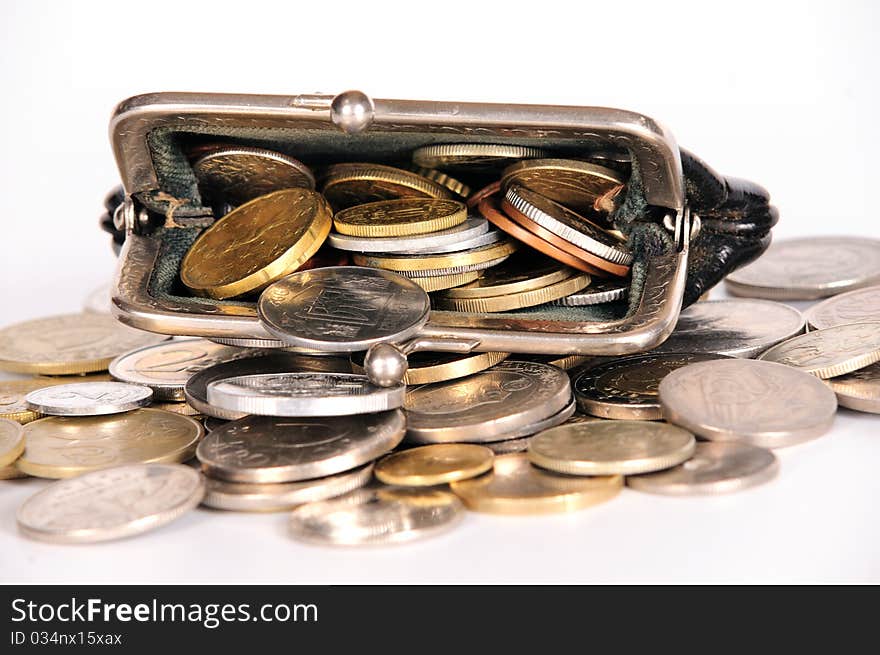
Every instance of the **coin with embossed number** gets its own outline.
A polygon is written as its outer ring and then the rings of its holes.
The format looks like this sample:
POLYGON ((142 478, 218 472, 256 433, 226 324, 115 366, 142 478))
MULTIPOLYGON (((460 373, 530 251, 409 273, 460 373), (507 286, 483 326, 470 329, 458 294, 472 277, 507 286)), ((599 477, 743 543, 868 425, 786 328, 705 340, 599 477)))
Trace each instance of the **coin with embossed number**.
POLYGON ((368 464, 349 471, 319 478, 283 483, 246 483, 207 478, 207 488, 202 504, 217 509, 251 512, 270 512, 287 510, 299 505, 324 500, 342 495, 364 486, 372 479, 373 464, 368 464))
POLYGON ((680 496, 717 494, 734 492, 756 486, 772 479, 778 474, 779 463, 775 455, 767 449, 742 443, 728 442, 702 442, 697 444, 694 454, 688 461, 667 470, 626 477, 626 485, 639 491, 657 494, 680 496))
POLYGON ((657 389, 662 379, 672 371, 695 362, 723 358, 719 355, 673 353, 638 355, 612 359, 584 369, 574 380, 573 385, 578 407, 582 412, 604 418, 615 419, 658 420, 663 419, 657 389))
POLYGON ((132 464, 83 474, 75 478, 54 483, 26 500, 18 510, 17 520, 20 531, 30 538, 56 543, 89 543, 129 537, 158 528, 179 518, 199 504, 205 492, 204 477, 192 467, 172 464, 132 464))
POLYGON ((540 433, 533 438, 528 449, 528 457, 533 464, 556 472, 574 475, 629 475, 663 470, 684 462, 693 454, 696 443, 694 436, 686 430, 662 422, 620 420, 587 422, 562 425, 540 433))
POLYGON ((42 415, 28 408, 25 398, 29 392, 57 384, 67 384, 70 378, 64 377, 55 379, 44 377, 28 379, 4 380, 0 381, 0 418, 9 419, 24 424, 37 419, 42 415))
POLYGON ((827 385, 815 377, 794 368, 772 362, 734 358, 694 363, 674 371, 664 378, 659 387, 660 400, 666 420, 708 440, 721 441, 737 441, 767 448, 789 446, 815 438, 825 433, 832 425, 837 407, 836 395, 827 385))
POLYGON ((431 536, 450 528, 463 518, 464 510, 460 500, 450 492, 437 489, 378 487, 358 490, 336 498, 300 506, 293 511, 290 518, 290 532, 297 539, 313 543, 331 545, 367 545, 397 543, 431 536))
POLYGON ((62 375, 106 370, 110 361, 120 354, 132 349, 165 341, 168 337, 126 327, 109 315, 91 313, 51 316, 8 326, 0 330, 0 370, 27 373, 62 375))
POLYGON ((524 427, 553 416, 571 404, 571 389, 568 377, 564 371, 549 365, 532 362, 506 360, 490 369, 462 379, 434 385, 419 387, 406 394, 408 440, 423 443, 500 441, 506 438, 524 436, 519 431, 524 427))
POLYGON ((826 380, 837 395, 839 405, 858 411, 880 414, 880 363, 876 363, 851 373, 826 380))
POLYGON ((618 494, 623 485, 623 479, 620 475, 583 477, 560 474, 533 466, 523 452, 496 457, 493 470, 479 477, 453 482, 451 486, 452 491, 461 498, 470 510, 496 514, 538 514, 574 511, 609 500, 618 494))
POLYGON ((725 280, 729 293, 740 296, 786 300, 809 300, 823 298, 880 282, 880 241, 863 237, 816 236, 773 242, 764 254, 754 262, 730 274, 725 280))
POLYGON ((278 352, 267 355, 234 360, 213 365, 194 374, 186 382, 184 389, 186 399, 191 406, 206 416, 227 420, 242 418, 245 413, 226 410, 208 404, 207 387, 210 382, 247 375, 298 372, 351 373, 351 367, 348 358, 324 356, 320 357, 278 352))
POLYGON ((375 474, 377 479, 389 485, 414 486, 430 486, 449 483, 454 481, 475 477, 491 469, 493 464, 494 454, 489 448, 474 444, 452 443, 454 444, 435 444, 409 449, 389 455, 376 464, 375 474))
POLYGON ((823 379, 843 375, 880 361, 880 322, 846 324, 806 333, 780 343, 762 354, 759 359, 784 364, 812 374, 823 379))
POLYGON ((366 376, 350 374, 314 373, 278 373, 249 375, 214 381, 207 385, 207 398, 210 405, 229 411, 276 417, 323 417, 373 413, 394 409, 403 406, 406 388, 403 384, 387 387, 379 387, 370 383, 366 376))
POLYGON ((400 410, 394 410, 360 416, 335 416, 304 418, 287 418, 250 416, 229 423, 209 433, 198 446, 197 455, 206 473, 213 477, 239 482, 267 483, 296 481, 327 476, 358 467, 387 453, 400 443, 405 433, 404 415, 400 410))
POLYGON ((811 307, 805 314, 807 322, 811 329, 819 330, 844 324, 865 322, 880 321, 880 284, 862 289, 858 289, 829 298, 811 307))
POLYGON ((47 417, 24 425, 25 451, 16 463, 23 472, 37 477, 56 478, 72 477, 86 472, 124 464, 158 462, 180 462, 191 458, 204 431, 200 423, 189 417, 150 408, 143 408, 124 413, 94 417, 47 417))
POLYGON ((11 464, 20 456, 24 449, 24 435, 22 425, 14 421, 0 418, 0 469, 11 464))
POLYGON ((74 382, 69 384, 57 385, 31 391, 25 398, 27 404, 30 409, 41 414, 61 416, 93 416, 126 412, 150 404, 153 394, 152 389, 140 385, 117 382, 74 382))
POLYGON ((261 354, 260 350, 221 345, 204 339, 180 339, 132 351, 118 357, 109 364, 109 372, 116 379, 123 382, 147 386, 153 389, 155 399, 175 401, 185 400, 184 385, 191 375, 210 366, 223 362, 250 357, 261 354))
POLYGON ((770 347, 804 331, 804 318, 797 309, 784 304, 766 300, 746 299, 725 299, 695 303, 681 312, 675 329, 667 340, 652 352, 664 352, 712 353, 747 358, 755 357, 770 347))
POLYGON ((389 271, 357 267, 333 267, 300 272, 273 284, 261 294, 258 306, 260 320, 268 331, 291 345, 327 352, 352 352, 368 349, 372 344, 389 341, 400 342, 415 334, 428 319, 430 302, 426 292, 414 282, 389 271))

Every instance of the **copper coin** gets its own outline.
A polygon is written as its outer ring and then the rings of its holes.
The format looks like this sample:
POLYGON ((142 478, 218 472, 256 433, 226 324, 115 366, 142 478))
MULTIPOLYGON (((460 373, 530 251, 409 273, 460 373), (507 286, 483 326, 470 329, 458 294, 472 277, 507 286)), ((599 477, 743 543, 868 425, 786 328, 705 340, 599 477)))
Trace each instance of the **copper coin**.
POLYGON ((466 206, 470 209, 477 208, 482 200, 494 195, 500 191, 501 185, 501 181, 496 181, 469 196, 466 202, 466 206))
POLYGON ((600 269, 617 276, 626 276, 630 270, 629 266, 610 262, 573 244, 541 226, 519 211, 505 199, 501 199, 500 207, 504 213, 523 228, 571 255, 600 269))
POLYGON ((596 275, 602 276, 606 273, 570 254, 530 232, 511 220, 499 210, 497 200, 490 196, 482 199, 479 203, 479 211, 483 217, 500 229, 516 239, 523 242, 546 255, 576 269, 596 275))

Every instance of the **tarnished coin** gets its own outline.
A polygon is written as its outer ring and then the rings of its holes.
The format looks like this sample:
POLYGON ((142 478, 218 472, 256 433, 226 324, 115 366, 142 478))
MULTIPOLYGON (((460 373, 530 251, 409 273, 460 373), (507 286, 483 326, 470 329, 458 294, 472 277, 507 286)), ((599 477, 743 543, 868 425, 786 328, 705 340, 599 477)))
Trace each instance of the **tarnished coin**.
POLYGON ((626 180, 619 172, 594 164, 581 161, 561 159, 537 159, 531 161, 516 163, 507 168, 502 174, 502 184, 505 189, 513 185, 525 187, 578 213, 609 212, 614 209, 614 199, 621 191, 626 180))
POLYGON ((327 352, 351 352, 368 349, 373 344, 383 342, 400 342, 414 335, 428 319, 430 301, 425 291, 404 277, 388 271, 356 267, 331 267, 297 273, 273 284, 261 294, 258 305, 259 317, 266 330, 291 345, 327 352))
POLYGON ((126 412, 150 404, 153 394, 149 387, 119 382, 75 382, 68 384, 56 385, 32 391, 26 395, 25 399, 29 408, 41 414, 61 416, 94 416, 126 412))
POLYGON ((114 378, 123 382, 147 386, 153 390, 155 399, 181 401, 185 400, 184 385, 191 375, 210 366, 223 362, 250 357, 261 354, 260 350, 221 345, 204 339, 180 339, 128 352, 118 357, 109 364, 109 372, 114 378))
POLYGON ((24 449, 24 434, 22 425, 14 421, 0 418, 0 468, 6 467, 13 463, 20 456, 24 449))
POLYGON ((40 418, 41 414, 28 408, 25 398, 29 392, 57 384, 66 384, 70 380, 66 376, 62 378, 51 378, 43 377, 28 379, 4 380, 0 381, 0 418, 12 420, 24 424, 40 418))
POLYGON ((730 293, 740 296, 786 300, 809 300, 823 298, 880 282, 880 240, 858 237, 826 237, 816 236, 773 242, 766 251, 754 262, 730 274, 726 279, 726 287, 730 293))
POLYGON ((322 477, 353 469, 384 455, 400 443, 405 433, 405 423, 402 411, 394 410, 354 417, 334 416, 311 418, 285 418, 250 416, 226 424, 209 433, 198 446, 197 456, 205 472, 212 477, 238 482, 268 483, 289 482, 322 477))
POLYGON ((295 271, 317 252, 329 233, 332 221, 330 208, 322 197, 314 191, 299 188, 281 190, 254 199, 236 208, 199 235, 182 260, 180 268, 180 279, 194 294, 220 299, 230 298, 261 289, 276 280, 295 271))
POLYGON ((110 285, 103 285, 90 293, 86 298, 83 304, 83 311, 87 313, 107 314, 111 314, 111 289, 110 285))
POLYGON ((298 540, 327 545, 372 545, 404 542, 431 536, 450 528, 464 517, 464 509, 460 500, 449 492, 436 489, 416 489, 388 487, 361 489, 333 499, 302 505, 293 511, 290 518, 290 534, 298 540))
POLYGON ((554 301, 553 304, 570 307, 588 306, 621 300, 627 296, 629 289, 629 281, 611 278, 603 279, 593 278, 588 286, 580 291, 560 299, 554 301))
POLYGON ((475 511, 497 514, 539 514, 574 511, 609 500, 618 494, 623 484, 623 479, 620 475, 587 477, 564 475, 541 469, 532 465, 524 453, 517 453, 495 457, 493 471, 479 477, 451 483, 451 490, 459 496, 468 508, 475 511))
POLYGON ((497 441, 524 435, 516 433, 522 428, 555 415, 571 403, 571 390, 568 376, 559 368, 539 363, 507 360, 490 369, 459 380, 416 388, 406 395, 406 405, 408 436, 411 440, 422 443, 497 441))
POLYGON ((389 166, 369 163, 341 163, 330 166, 327 170, 322 183, 322 192, 334 211, 372 202, 401 198, 427 198, 454 199, 454 194, 447 187, 432 180, 412 172, 389 166))
POLYGON ((728 442, 702 442, 696 444, 694 455, 684 463, 663 471, 626 477, 626 486, 648 493, 679 496, 730 493, 759 485, 772 479, 778 474, 779 464, 775 455, 767 449, 742 443, 728 442))
POLYGON ((468 243, 474 239, 488 233, 489 229, 488 221, 481 217, 472 217, 453 227, 433 232, 408 236, 382 237, 357 237, 332 232, 328 238, 328 243, 335 248, 348 251, 371 253, 385 253, 417 251, 433 252, 450 246, 457 250, 458 243, 468 243))
POLYGON ((469 187, 458 180, 439 170, 415 166, 411 169, 417 174, 444 186, 454 193, 458 197, 465 199, 470 195, 471 191, 469 187))
POLYGON ((222 148, 202 156, 193 165, 193 170, 198 180, 200 189, 215 202, 226 202, 233 205, 240 205, 256 198, 276 191, 293 188, 315 189, 315 179, 309 168, 299 161, 286 155, 269 150, 247 147, 222 148))
POLYGON ((165 341, 168 337, 126 327, 111 316, 91 313, 47 317, 19 323, 0 329, 0 370, 24 373, 62 375, 105 370, 112 359, 129 350, 165 341))
POLYGON ((536 158, 546 156, 546 151, 536 147, 502 144, 470 143, 463 143, 453 144, 447 143, 424 146, 416 149, 413 153, 413 160, 416 165, 427 168, 452 169, 463 169, 474 170, 499 168, 515 160, 536 158))
POLYGON ((528 457, 532 463, 546 469, 572 475, 630 475, 666 469, 686 461, 694 452, 696 441, 691 433, 675 426, 660 422, 620 420, 576 423, 558 426, 535 435, 528 448, 528 457))
POLYGON ((490 449, 480 445, 455 443, 451 444, 436 444, 413 448, 386 456, 376 464, 375 473, 377 479, 389 485, 414 486, 433 486, 475 477, 491 469, 493 464, 494 454, 490 449))
MULTIPOLYGON (((499 363, 508 357, 510 353, 495 352, 458 354, 453 353, 415 352, 407 356, 408 365, 407 370, 403 378, 403 383, 407 385, 429 384, 451 380, 471 375, 489 368, 499 363)), ((366 352, 352 353, 351 359, 353 372, 360 374, 364 374, 364 363, 366 352)))
POLYGON ((665 419, 711 441, 735 441, 771 448, 793 445, 821 436, 830 428, 838 406, 834 392, 820 380, 806 373, 784 365, 765 361, 742 359, 725 359, 713 361, 698 362, 672 372, 664 378, 659 387, 661 405, 665 419))
POLYGON ((880 321, 872 323, 858 323, 841 325, 796 336, 769 349, 761 355, 760 359, 790 366, 824 379, 849 373, 874 363, 880 361, 880 321))
POLYGON ((217 509, 248 512, 271 512, 287 510, 302 504, 315 502, 343 495, 366 485, 372 478, 373 464, 367 465, 341 473, 320 478, 284 483, 245 483, 207 478, 207 490, 201 504, 217 509))
POLYGON ((17 461, 17 465, 23 472, 36 477, 65 478, 100 469, 132 463, 169 462, 173 463, 187 460, 194 454, 197 443, 204 433, 203 426, 192 418, 151 408, 143 408, 120 414, 94 417, 47 417, 24 425, 25 451, 17 461))
POLYGON ((839 405, 861 412, 880 413, 880 363, 876 363, 851 373, 827 380, 827 382, 837 395, 839 405))
POLYGON ((417 235, 451 228, 464 222, 467 217, 467 209, 463 203, 455 200, 430 198, 403 198, 391 200, 380 201, 354 206, 337 212, 333 219, 334 226, 339 233, 352 236, 367 237, 391 237, 417 235))
POLYGON ((442 270, 446 273, 460 272, 468 267, 484 263, 495 262, 499 263, 516 251, 518 247, 514 241, 509 239, 470 250, 449 253, 414 255, 392 254, 373 254, 361 253, 353 255, 353 260, 357 265, 402 272, 411 272, 417 275, 426 275, 425 270, 442 270))
POLYGON ((230 411, 266 416, 283 417, 326 417, 383 412, 401 407, 404 403, 406 387, 402 384, 388 387, 376 387, 363 375, 323 373, 282 373, 249 375, 214 381, 207 385, 207 396, 209 405, 230 411))
POLYGON ((184 390, 187 401, 191 406, 206 416, 227 420, 242 418, 245 414, 241 412, 230 411, 209 405, 207 397, 207 385, 214 381, 254 374, 268 374, 292 372, 351 373, 350 360, 337 357, 315 357, 281 352, 268 355, 230 361, 213 365, 194 374, 186 382, 184 390))
POLYGON ((502 312, 540 305, 565 297, 586 287, 590 284, 591 278, 587 273, 577 272, 562 280, 537 289, 501 295, 477 298, 457 298, 445 296, 435 297, 435 305, 437 309, 451 310, 465 312, 485 313, 502 312))
POLYGON ((201 474, 189 466, 170 464, 134 464, 86 473, 75 478, 56 482, 26 500, 18 510, 17 520, 20 531, 30 538, 56 543, 89 543, 129 537, 158 528, 179 518, 199 504, 205 492, 205 481, 201 474))
POLYGON ((668 339, 653 351, 662 352, 715 353, 715 354, 749 358, 757 356, 768 348, 804 331, 804 318, 798 310, 787 305, 765 300, 737 299, 718 300, 697 302, 682 311, 675 329, 668 339))
POLYGON ((536 290, 566 279, 577 273, 574 269, 561 265, 558 261, 530 252, 522 251, 514 254, 503 263, 490 269, 475 282, 447 291, 441 297, 461 299, 491 297, 536 290))
POLYGON ((818 330, 845 324, 867 322, 880 321, 880 285, 877 285, 845 293, 825 300, 811 307, 805 314, 806 319, 810 329, 818 330))
POLYGON ((671 353, 639 355, 617 358, 588 367, 575 378, 573 384, 575 396, 579 411, 607 419, 659 420, 663 418, 659 400, 658 387, 663 378, 672 371, 695 362, 718 359, 724 356, 706 354, 671 353))
POLYGON ((421 277, 407 277, 425 291, 430 292, 447 289, 471 282, 479 278, 482 271, 469 271, 448 275, 421 277))

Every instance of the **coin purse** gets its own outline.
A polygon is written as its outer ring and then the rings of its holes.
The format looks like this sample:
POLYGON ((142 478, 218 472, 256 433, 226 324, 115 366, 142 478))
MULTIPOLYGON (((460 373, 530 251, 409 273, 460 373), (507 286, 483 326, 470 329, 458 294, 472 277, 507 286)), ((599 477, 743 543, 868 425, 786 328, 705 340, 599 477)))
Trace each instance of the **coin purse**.
POLYGON ((108 198, 104 224, 114 235, 120 254, 113 292, 114 313, 128 325, 165 334, 198 336, 256 345, 271 338, 258 321, 255 303, 193 297, 179 281, 180 261, 199 233, 214 221, 212 211, 202 201, 191 164, 192 153, 216 145, 247 145, 286 153, 315 168, 342 160, 402 165, 420 145, 465 142, 538 146, 553 157, 588 160, 623 173, 628 177, 623 197, 610 219, 627 238, 633 257, 628 300, 585 307, 544 306, 493 314, 435 311, 417 336, 439 342, 446 340, 471 341, 475 350, 549 354, 619 355, 647 350, 661 343, 673 329, 682 306, 690 304, 734 269, 755 259, 767 246, 778 215, 761 186, 720 175, 695 156, 679 149, 671 133, 651 118, 621 109, 369 99, 357 91, 334 97, 321 95, 288 96, 164 93, 137 96, 120 103, 111 119, 110 134, 124 190, 108 198), (360 102, 357 122, 342 120, 339 107, 360 102))

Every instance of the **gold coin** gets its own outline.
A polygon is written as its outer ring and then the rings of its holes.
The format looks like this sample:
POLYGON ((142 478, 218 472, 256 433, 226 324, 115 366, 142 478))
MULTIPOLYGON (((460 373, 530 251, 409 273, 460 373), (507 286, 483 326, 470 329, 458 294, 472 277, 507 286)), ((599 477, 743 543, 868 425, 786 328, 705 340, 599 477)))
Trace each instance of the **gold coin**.
POLYGON ((12 464, 4 467, 0 467, 0 480, 8 480, 25 478, 30 477, 18 469, 16 465, 12 464))
POLYGON ((47 317, 19 323, 0 329, 0 370, 23 373, 70 374, 106 370, 110 362, 117 356, 131 350, 155 344, 167 340, 167 336, 153 334, 125 326, 109 315, 88 313, 47 317))
POLYGON ((445 187, 454 193, 458 197, 466 199, 471 193, 471 188, 458 180, 438 170, 416 166, 411 170, 417 174, 433 181, 445 187))
MULTIPOLYGON (((408 355, 408 367, 403 379, 404 383, 408 385, 428 384, 450 380, 467 376, 487 369, 499 363, 508 357, 510 353, 494 352, 461 354, 451 353, 440 353, 419 352, 408 355)), ((352 354, 351 358, 352 368, 355 373, 364 373, 364 363, 365 353, 361 352, 352 354)))
POLYGON ((50 417, 37 420, 24 426, 25 450, 16 463, 21 471, 32 476, 51 478, 67 478, 86 472, 123 464, 156 462, 161 463, 182 462, 192 457, 198 442, 205 432, 203 426, 192 418, 152 408, 145 408, 119 414, 90 417, 50 417))
POLYGON ((384 165, 365 163, 344 163, 330 166, 326 172, 322 188, 322 192, 335 212, 353 206, 377 201, 404 198, 428 198, 453 199, 453 193, 445 186, 412 172, 384 165))
POLYGON ((595 212, 607 213, 614 209, 614 200, 622 189, 625 179, 616 171, 593 164, 576 160, 556 159, 534 159, 510 165, 502 174, 502 188, 507 189, 512 183, 523 186, 578 213, 585 213, 588 217, 595 212))
POLYGON ((212 225, 199 236, 183 258, 180 271, 182 282, 197 295, 219 299, 230 298, 258 290, 296 270, 317 252, 329 233, 332 221, 330 208, 320 195, 307 189, 293 188, 274 192, 257 198, 238 207, 212 225))
POLYGON ((495 260, 508 256, 517 250, 518 246, 513 240, 508 240, 468 250, 450 253, 431 255, 403 255, 353 254, 353 261, 359 265, 395 271, 416 271, 442 269, 451 269, 476 265, 495 260))
POLYGON ((453 443, 449 444, 436 444, 413 448, 386 456, 375 465, 375 477, 388 485, 413 486, 430 486, 449 483, 475 477, 491 469, 493 464, 494 453, 487 447, 471 444, 453 443))
POLYGON ((403 198, 399 199, 374 202, 347 208, 336 213, 333 220, 334 226, 340 234, 362 237, 395 237, 429 233, 454 227, 464 222, 467 217, 467 210, 464 204, 456 200, 425 198, 403 198))
POLYGON ((202 414, 186 402, 157 402, 149 404, 152 409, 153 408, 199 419, 202 419, 202 414))
POLYGON ((413 160, 416 165, 428 168, 488 168, 505 164, 512 160, 528 159, 546 156, 546 152, 540 148, 515 145, 476 143, 460 143, 456 144, 438 144, 420 147, 413 152, 413 160))
POLYGON ((620 492, 623 484, 623 477, 619 475, 587 477, 570 476, 543 470, 532 465, 525 453, 515 453, 496 457, 493 470, 480 477, 451 483, 451 490, 459 496, 468 508, 475 511, 497 514, 539 514, 574 511, 609 500, 620 492))
POLYGON ((477 280, 480 276, 482 271, 467 271, 460 273, 446 275, 426 277, 414 276, 408 276, 410 280, 416 283, 426 292, 430 292, 452 288, 477 280))
POLYGON ((20 456, 24 449, 24 442, 23 429, 22 425, 14 421, 6 419, 0 419, 0 468, 8 466, 14 462, 20 456))
POLYGON ((548 257, 532 252, 520 251, 501 264, 488 270, 477 281, 450 290, 442 295, 446 298, 482 298, 534 290, 563 280, 573 275, 576 271, 548 257))
POLYGON ((57 381, 47 378, 34 378, 19 380, 8 380, 0 381, 0 418, 12 420, 24 424, 39 418, 41 414, 28 408, 24 398, 29 392, 69 381, 69 380, 57 381))
POLYGON ((580 291, 589 285, 591 278, 585 273, 578 273, 561 281, 533 290, 496 296, 476 298, 450 298, 445 296, 435 297, 435 306, 439 309, 478 313, 502 312, 544 304, 580 291))

